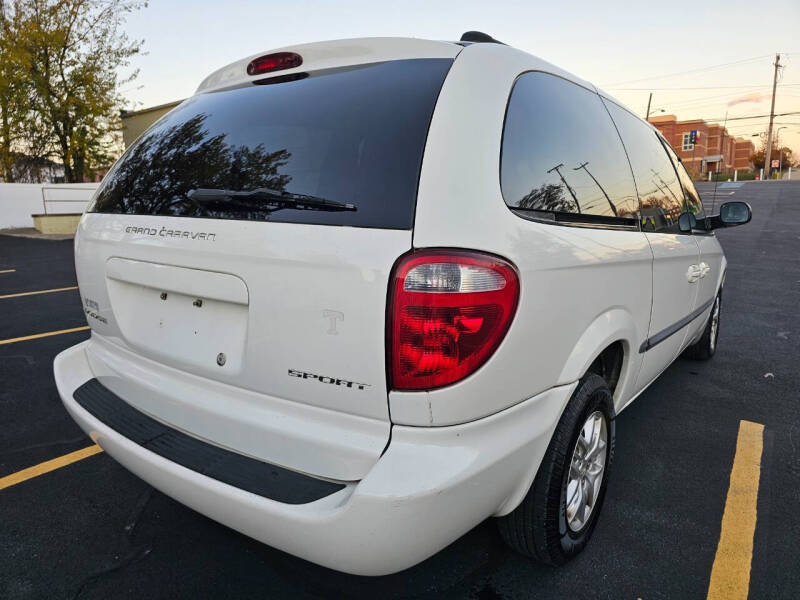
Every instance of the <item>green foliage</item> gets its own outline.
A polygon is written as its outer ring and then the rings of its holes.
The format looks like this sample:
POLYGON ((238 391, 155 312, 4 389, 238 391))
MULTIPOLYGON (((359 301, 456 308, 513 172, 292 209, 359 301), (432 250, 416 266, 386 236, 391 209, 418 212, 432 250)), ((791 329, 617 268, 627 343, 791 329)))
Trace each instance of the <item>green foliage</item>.
MULTIPOLYGON (((291 157, 291 153, 284 149, 268 152, 262 143, 252 147, 228 145, 225 134, 209 136, 203 124, 209 115, 198 114, 179 125, 156 127, 137 141, 126 154, 126 161, 119 162, 108 175, 100 201, 104 212, 147 214, 174 214, 186 216, 214 216, 230 210, 230 202, 224 202, 218 207, 213 203, 200 204, 188 197, 188 192, 195 187, 206 187, 222 189, 244 189, 267 188, 283 192, 291 180, 290 175, 278 173, 291 157)), ((238 199, 242 219, 263 220, 269 213, 262 200, 255 200, 250 207, 247 199, 238 199)))
MULTIPOLYGON (((793 164, 792 150, 788 147, 784 147, 780 149, 773 147, 770 158, 771 160, 781 160, 781 166, 784 170, 793 164)), ((763 148, 753 153, 751 159, 756 169, 760 169, 764 167, 765 157, 765 151, 763 148)))
POLYGON ((0 176, 6 181, 13 181, 14 150, 21 138, 27 89, 17 64, 10 58, 14 47, 13 30, 8 18, 8 11, 3 1, 0 0, 0 176))
POLYGON ((15 0, 11 3, 0 1, 0 130, 8 123, 8 132, 0 131, 0 163, 6 171, 10 154, 16 151, 28 155, 53 156, 63 163, 67 182, 82 181, 92 168, 106 166, 119 151, 119 113, 123 104, 119 88, 136 77, 136 71, 121 79, 118 73, 129 66, 131 57, 140 52, 142 41, 128 39, 122 28, 128 14, 147 5, 139 0, 15 0))
MULTIPOLYGON (((728 180, 733 181, 734 177, 733 171, 729 172, 713 174, 711 181, 727 182, 728 180)), ((737 181, 743 181, 754 180, 758 173, 754 172, 739 171, 737 177, 737 181)), ((699 177, 698 181, 708 181, 708 175, 699 177)))

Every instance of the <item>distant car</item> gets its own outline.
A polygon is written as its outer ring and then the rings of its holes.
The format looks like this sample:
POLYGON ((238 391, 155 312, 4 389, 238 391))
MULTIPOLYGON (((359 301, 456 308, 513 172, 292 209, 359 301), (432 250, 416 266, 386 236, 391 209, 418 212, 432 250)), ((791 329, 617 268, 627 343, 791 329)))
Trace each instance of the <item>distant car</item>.
POLYGON ((75 238, 76 270, 92 338, 58 355, 54 373, 65 406, 82 428, 116 460, 159 490, 221 523, 294 555, 342 571, 376 576, 404 569, 432 555, 490 516, 499 517, 500 532, 512 548, 547 563, 561 564, 584 548, 599 517, 614 449, 614 418, 683 352, 705 359, 715 354, 726 262, 712 229, 749 221, 747 204, 726 202, 719 215, 707 216, 684 168, 657 131, 597 88, 541 60, 473 32, 457 42, 375 38, 323 42, 276 50, 231 64, 208 76, 196 93, 142 134, 105 177, 75 238))

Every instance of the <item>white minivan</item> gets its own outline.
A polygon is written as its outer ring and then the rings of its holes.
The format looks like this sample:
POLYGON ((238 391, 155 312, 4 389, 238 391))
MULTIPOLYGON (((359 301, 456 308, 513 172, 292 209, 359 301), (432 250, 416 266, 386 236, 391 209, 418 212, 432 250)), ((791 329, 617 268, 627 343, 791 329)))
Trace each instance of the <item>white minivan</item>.
POLYGON ((499 517, 501 535, 514 549, 549 564, 561 564, 584 548, 599 517, 614 449, 615 417, 684 351, 703 359, 715 353, 726 262, 712 229, 748 222, 751 208, 741 201, 724 203, 718 215, 706 215, 686 170, 657 131, 596 87, 542 60, 473 32, 456 42, 380 38, 331 41, 284 48, 238 61, 206 77, 195 94, 160 120, 130 146, 100 186, 75 238, 76 271, 91 338, 56 356, 56 383, 68 412, 107 453, 155 488, 221 523, 287 552, 341 571, 377 576, 407 568, 440 550, 489 516, 499 517))

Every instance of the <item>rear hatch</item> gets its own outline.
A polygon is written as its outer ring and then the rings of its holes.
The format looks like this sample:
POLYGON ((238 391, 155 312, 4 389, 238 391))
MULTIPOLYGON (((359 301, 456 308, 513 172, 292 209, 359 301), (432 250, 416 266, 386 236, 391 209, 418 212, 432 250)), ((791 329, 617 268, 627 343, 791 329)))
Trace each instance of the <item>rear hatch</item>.
MULTIPOLYGON (((388 279, 395 260, 411 248, 416 193, 427 132, 438 94, 458 47, 441 43, 439 56, 376 61, 374 50, 369 62, 313 70, 313 66, 260 80, 254 78, 193 96, 159 121, 127 150, 103 181, 76 237, 76 266, 87 317, 99 343, 164 368, 157 381, 138 382, 154 390, 153 398, 125 398, 149 413, 189 433, 255 457, 327 477, 352 480, 362 476, 388 443, 389 421, 385 359, 385 326, 388 279), (171 369, 235 388, 270 407, 269 423, 216 424, 227 409, 204 398, 177 406, 168 396, 171 383, 163 377, 171 369), (344 452, 341 458, 314 459, 314 440, 307 432, 287 433, 280 449, 261 435, 276 427, 275 416, 289 402, 318 408, 308 429, 325 437, 324 425, 336 421, 339 434, 349 417, 354 432, 371 431, 369 443, 358 442, 358 460, 344 452)), ((130 389, 130 385, 111 378, 110 387, 130 389)), ((321 443, 317 455, 337 446, 321 443)), ((141 372, 127 379, 151 377, 141 372)))

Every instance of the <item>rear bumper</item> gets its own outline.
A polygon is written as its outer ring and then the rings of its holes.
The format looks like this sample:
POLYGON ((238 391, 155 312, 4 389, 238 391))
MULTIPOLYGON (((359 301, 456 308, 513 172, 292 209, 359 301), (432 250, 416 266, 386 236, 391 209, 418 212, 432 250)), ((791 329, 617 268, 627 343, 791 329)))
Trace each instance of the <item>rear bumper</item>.
POLYGON ((253 538, 300 557, 331 568, 360 575, 383 575, 415 565, 452 542, 487 517, 507 513, 521 501, 530 485, 563 408, 574 389, 574 385, 553 388, 500 413, 463 425, 434 428, 394 426, 389 448, 360 482, 347 482, 344 488, 313 502, 298 505, 277 502, 214 479, 169 460, 117 432, 81 406, 72 396, 76 389, 95 377, 85 353, 89 340, 57 355, 54 367, 57 386, 66 409, 87 434, 122 465, 158 489, 195 510, 253 538))

